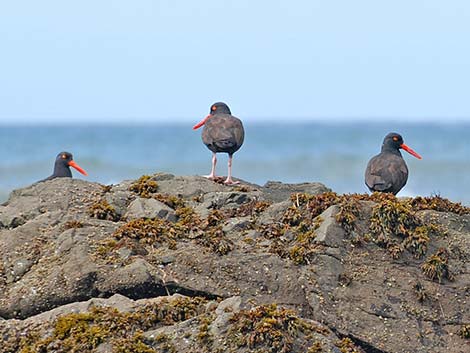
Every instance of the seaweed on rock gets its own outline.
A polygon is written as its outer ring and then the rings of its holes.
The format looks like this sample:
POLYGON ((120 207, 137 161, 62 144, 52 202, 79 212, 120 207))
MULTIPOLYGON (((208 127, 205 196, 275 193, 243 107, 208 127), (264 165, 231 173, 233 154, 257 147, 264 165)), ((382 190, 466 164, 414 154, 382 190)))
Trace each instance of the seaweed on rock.
POLYGON ((153 194, 157 192, 158 188, 158 183, 154 180, 153 180, 151 176, 147 175, 143 175, 129 187, 129 191, 135 192, 137 194, 141 197, 146 198, 150 198, 153 194))
POLYGON ((53 351, 58 353, 75 352, 93 352, 101 343, 109 343, 113 348, 113 352, 128 352, 149 353, 158 351, 147 345, 143 339, 142 332, 157 328, 166 325, 171 325, 198 316, 205 311, 206 300, 198 297, 192 298, 183 297, 170 300, 163 300, 159 303, 148 304, 131 312, 121 312, 114 308, 102 307, 92 307, 89 312, 77 313, 72 313, 60 316, 56 319, 49 334, 44 335, 44 326, 29 331, 27 335, 22 337, 15 343, 11 344, 13 349, 20 353, 46 352, 53 351))
POLYGON ((425 275, 432 280, 437 280, 440 284, 444 278, 453 281, 453 275, 450 270, 448 265, 449 255, 448 251, 444 248, 440 248, 436 253, 432 255, 423 263, 421 267, 425 275))
POLYGON ((107 220, 115 222, 120 220, 120 216, 117 214, 113 206, 110 205, 105 199, 98 201, 91 205, 88 210, 88 213, 91 217, 96 218, 102 220, 107 220))
POLYGON ((225 255, 232 250, 233 246, 232 242, 225 237, 225 233, 222 229, 222 224, 225 219, 219 211, 215 210, 210 213, 206 219, 201 220, 194 210, 188 207, 177 208, 178 221, 175 224, 167 220, 156 218, 142 218, 132 220, 123 225, 115 231, 114 236, 116 239, 129 238, 136 239, 145 244, 163 243, 167 244, 170 249, 175 249, 178 241, 188 241, 193 240, 197 243, 204 246, 221 255, 225 255))
POLYGON ((394 199, 387 199, 378 203, 374 206, 370 220, 370 226, 369 230, 373 240, 378 244, 388 249, 393 258, 398 258, 405 249, 411 252, 417 258, 421 258, 426 254, 431 236, 445 235, 445 231, 439 226, 432 223, 426 224, 417 216, 415 207, 411 202, 394 199))
POLYGON ((317 326, 313 323, 299 317, 291 310, 283 308, 279 308, 276 304, 257 306, 250 310, 243 310, 234 314, 231 319, 232 324, 228 333, 231 338, 238 347, 247 347, 251 350, 260 349, 255 351, 277 353, 284 353, 296 351, 301 351, 307 347, 300 347, 296 344, 296 340, 301 336, 307 341, 308 347, 318 347, 320 345, 313 338, 313 332, 326 336, 331 332, 328 329, 317 326))
POLYGON ((283 257, 289 257, 297 264, 309 264, 309 259, 315 251, 315 246, 312 241, 315 237, 315 231, 322 220, 317 217, 332 205, 338 205, 339 211, 334 218, 354 243, 361 243, 371 239, 377 244, 387 249, 392 258, 399 258, 406 249, 417 258, 422 258, 426 255, 431 237, 442 236, 446 235, 446 231, 439 225, 432 223, 426 223, 416 214, 421 210, 431 210, 453 212, 460 214, 468 212, 467 208, 436 196, 432 197, 400 200, 393 195, 384 193, 362 194, 349 194, 339 195, 333 192, 327 192, 317 195, 313 195, 302 193, 296 193, 291 195, 292 204, 285 212, 280 222, 261 226, 257 228, 264 237, 273 240, 271 251, 283 257), (369 233, 363 235, 360 239, 357 230, 357 224, 362 214, 362 201, 371 201, 375 203, 370 218, 365 220, 369 225, 369 233), (291 241, 285 240, 288 234, 294 235, 291 241))

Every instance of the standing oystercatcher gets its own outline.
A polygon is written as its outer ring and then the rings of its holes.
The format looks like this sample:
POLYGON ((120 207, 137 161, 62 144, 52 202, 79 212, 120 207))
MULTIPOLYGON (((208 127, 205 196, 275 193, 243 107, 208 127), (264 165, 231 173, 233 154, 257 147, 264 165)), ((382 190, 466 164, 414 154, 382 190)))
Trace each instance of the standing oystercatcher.
POLYGON ((203 143, 213 152, 211 173, 206 177, 213 180, 216 178, 215 173, 217 160, 216 153, 228 153, 229 157, 228 162, 228 175, 224 183, 229 185, 238 184, 232 178, 232 162, 233 154, 242 146, 244 139, 244 129, 241 120, 231 115, 231 111, 225 103, 217 102, 211 106, 209 115, 204 119, 192 128, 195 130, 204 125, 202 136, 203 143))
POLYGON ((365 183, 371 192, 375 191, 391 193, 395 195, 403 188, 407 181, 408 177, 408 169, 399 149, 402 149, 419 159, 423 158, 404 143, 401 134, 391 132, 385 136, 380 154, 373 157, 368 163, 365 173, 365 183))

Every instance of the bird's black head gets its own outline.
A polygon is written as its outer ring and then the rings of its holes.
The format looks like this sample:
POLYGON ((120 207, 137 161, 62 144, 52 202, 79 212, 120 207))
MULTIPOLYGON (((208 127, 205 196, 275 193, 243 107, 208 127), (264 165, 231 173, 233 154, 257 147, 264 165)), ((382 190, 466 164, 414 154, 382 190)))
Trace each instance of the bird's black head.
POLYGON ((201 121, 197 124, 193 126, 193 130, 195 130, 199 128, 204 125, 207 121, 208 119, 217 114, 227 114, 231 115, 231 112, 229 108, 225 103, 221 102, 217 102, 211 105, 209 114, 201 121))
POLYGON ((54 168, 54 172, 52 176, 57 177, 73 177, 70 170, 70 166, 74 168, 84 175, 88 175, 78 164, 74 162, 72 154, 68 152, 62 152, 57 155, 55 162, 54 168))
POLYGON ((412 149, 404 143, 403 139, 401 135, 397 133, 391 132, 385 136, 382 147, 382 152, 389 152, 400 155, 401 156, 399 149, 403 149, 415 157, 419 159, 423 158, 422 157, 412 149))
POLYGON ((210 115, 221 114, 231 114, 231 112, 229 108, 226 103, 221 102, 217 102, 213 104, 212 105, 210 109, 210 115))
POLYGON ((382 151, 383 149, 390 150, 398 150, 402 146, 404 142, 402 137, 399 133, 391 132, 385 136, 382 147, 382 151))
POLYGON ((56 163, 61 163, 67 165, 69 161, 73 160, 73 156, 71 153, 67 152, 61 152, 57 155, 56 159, 56 163))

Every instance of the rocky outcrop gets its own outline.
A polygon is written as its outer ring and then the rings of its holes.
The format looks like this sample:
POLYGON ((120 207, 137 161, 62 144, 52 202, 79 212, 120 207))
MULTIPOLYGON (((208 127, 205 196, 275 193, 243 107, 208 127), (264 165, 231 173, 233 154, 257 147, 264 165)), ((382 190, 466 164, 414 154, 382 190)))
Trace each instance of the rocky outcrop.
POLYGON ((139 345, 149 351, 188 352, 302 351, 317 352, 465 352, 469 343, 465 332, 470 331, 470 211, 463 207, 438 207, 436 201, 400 200, 389 198, 336 195, 319 183, 287 184, 269 182, 264 187, 243 182, 236 186, 227 186, 196 176, 185 177, 168 174, 157 174, 150 177, 111 186, 64 178, 39 183, 13 192, 0 211, 0 329, 4 352, 15 352, 28 346, 53 352, 67 351, 71 332, 61 332, 60 327, 66 323, 80 324, 90 337, 73 337, 83 352, 114 352, 116 346, 139 345), (124 335, 109 329, 124 319, 128 334, 124 335), (87 332, 90 324, 102 328, 100 332, 87 332), (172 320, 160 318, 162 307, 172 320), (180 311, 172 316, 173 301, 180 311))

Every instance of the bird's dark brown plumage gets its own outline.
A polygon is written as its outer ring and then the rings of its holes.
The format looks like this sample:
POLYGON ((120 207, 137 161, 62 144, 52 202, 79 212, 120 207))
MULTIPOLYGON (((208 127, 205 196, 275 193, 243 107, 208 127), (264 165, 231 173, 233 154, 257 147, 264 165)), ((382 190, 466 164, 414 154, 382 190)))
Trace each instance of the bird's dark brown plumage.
POLYGON ((244 131, 242 123, 239 119, 229 114, 215 114, 209 119, 207 121, 202 132, 202 139, 204 144, 214 153, 227 153, 231 155, 241 148, 244 140, 244 131))
POLYGON ((405 186, 408 178, 408 168, 399 150, 401 148, 418 158, 422 158, 417 153, 403 143, 403 138, 398 133, 389 133, 384 139, 381 152, 369 161, 365 173, 365 183, 370 191, 375 191, 391 193, 395 195, 405 186))

